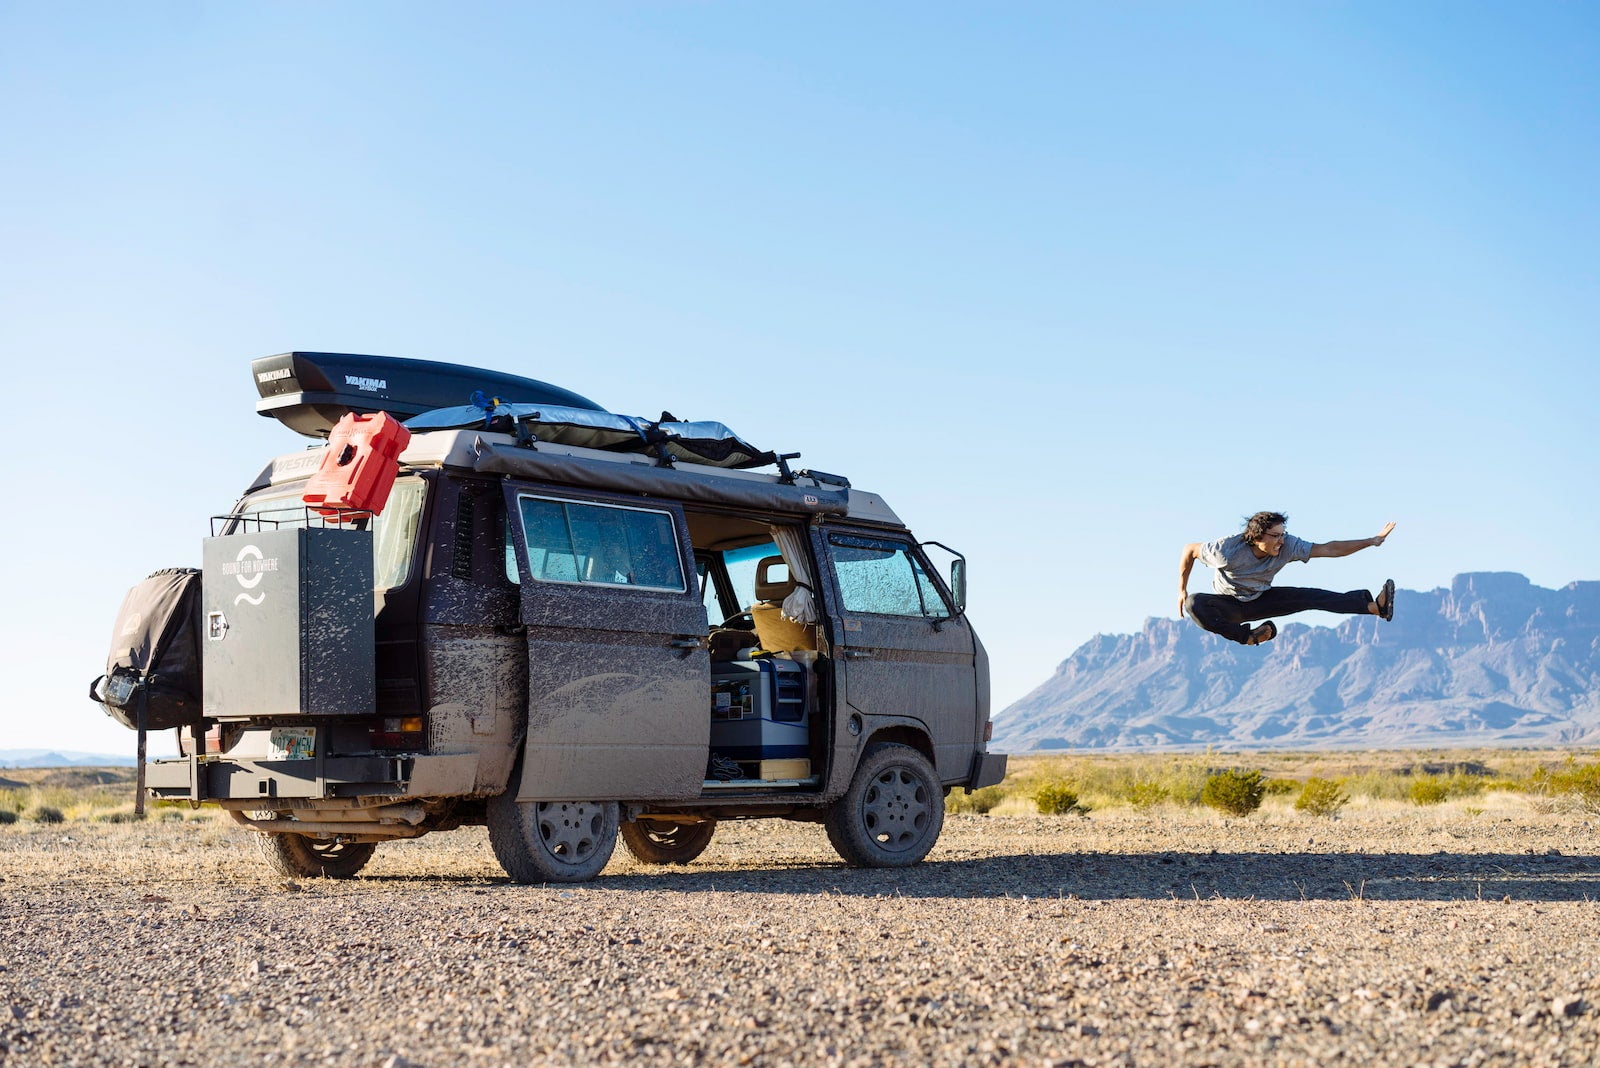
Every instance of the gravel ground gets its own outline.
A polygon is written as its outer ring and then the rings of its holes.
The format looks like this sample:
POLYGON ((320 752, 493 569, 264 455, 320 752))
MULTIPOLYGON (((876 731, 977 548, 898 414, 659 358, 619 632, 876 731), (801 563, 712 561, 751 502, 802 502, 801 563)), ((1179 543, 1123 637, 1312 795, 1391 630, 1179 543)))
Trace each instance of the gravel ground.
POLYGON ((818 827, 766 821, 722 826, 708 852, 689 868, 650 868, 619 852, 601 879, 578 887, 521 887, 505 881, 478 829, 382 847, 360 879, 284 881, 268 872, 248 835, 219 820, 0 828, 0 1065, 339 1064, 374 1066, 580 1064, 1205 1064, 1584 1065, 1600 1058, 1600 861, 1590 820, 1507 798, 1485 809, 1372 807, 1329 822, 1280 808, 1237 821, 1193 811, 1097 813, 1088 818, 952 816, 930 860, 907 871, 857 871, 840 866, 818 827))

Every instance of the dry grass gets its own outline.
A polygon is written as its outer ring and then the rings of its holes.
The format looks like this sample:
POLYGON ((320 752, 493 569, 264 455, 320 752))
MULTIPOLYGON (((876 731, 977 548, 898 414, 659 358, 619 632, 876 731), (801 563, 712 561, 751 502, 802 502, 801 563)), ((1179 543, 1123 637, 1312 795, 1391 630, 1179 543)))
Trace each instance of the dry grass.
MULTIPOLYGON (((1049 783, 1077 793, 1081 812, 1131 808, 1151 813, 1198 806, 1207 778, 1222 772, 1260 772, 1266 780, 1265 812, 1291 808, 1308 779, 1331 783, 1345 795, 1352 810, 1444 804, 1455 810, 1528 810, 1539 807, 1581 805, 1600 790, 1586 792, 1586 787, 1600 782, 1600 755, 1595 750, 1497 749, 1228 753, 1210 749, 1200 752, 1144 754, 1027 754, 1010 756, 1008 778, 984 802, 995 815, 1033 814, 1035 794, 1049 783), (1515 795, 1522 800, 1509 804, 1495 800, 1497 795, 1515 795)), ((961 791, 955 791, 948 807, 951 812, 971 812, 961 791)))
MULTIPOLYGON (((4 778, 10 785, 0 789, 0 828, 57 822, 51 813, 58 813, 64 823, 103 822, 128 822, 134 819, 134 796, 135 770, 131 768, 60 768, 4 769, 4 778)), ((149 804, 147 819, 212 818, 221 814, 215 809, 193 810, 185 803, 161 803, 149 804)))

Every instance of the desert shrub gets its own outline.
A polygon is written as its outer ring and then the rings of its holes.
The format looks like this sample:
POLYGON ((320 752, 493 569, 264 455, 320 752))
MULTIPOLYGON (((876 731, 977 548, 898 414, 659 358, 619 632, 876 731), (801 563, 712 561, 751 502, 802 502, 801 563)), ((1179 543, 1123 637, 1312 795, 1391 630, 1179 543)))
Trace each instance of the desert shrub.
POLYGON ((58 824, 64 822, 65 817, 60 809, 49 805, 41 805, 30 810, 29 817, 33 822, 44 824, 58 824))
POLYGON ((1304 783, 1294 804, 1296 810, 1303 811, 1315 816, 1332 817, 1348 802, 1349 798, 1337 781, 1312 776, 1304 783))
POLYGON ((1261 771, 1241 771, 1230 769, 1211 774, 1205 781, 1200 797, 1204 804, 1227 814, 1240 817, 1247 816, 1259 808, 1266 791, 1266 783, 1261 771))
POLYGON ((1549 773, 1544 777, 1547 788, 1553 794, 1569 796, 1584 808, 1592 812, 1600 812, 1600 763, 1578 764, 1570 758, 1562 770, 1549 773))
POLYGON ((1412 802, 1418 805, 1432 805, 1442 803, 1449 795, 1449 785, 1447 777, 1432 775, 1422 775, 1413 779, 1409 789, 1409 795, 1412 802))
POLYGON ((118 810, 102 814, 97 818, 98 822, 113 824, 121 824, 138 822, 146 817, 130 810, 118 810))
POLYGON ((1286 796, 1296 792, 1301 786, 1294 779, 1276 778, 1265 779, 1265 796, 1286 796))
POLYGON ((83 792, 59 785, 38 785, 31 789, 30 796, 35 806, 55 808, 64 811, 83 801, 83 792))
POLYGON ((0 808, 0 826, 17 823, 19 817, 15 811, 8 808, 0 808))
POLYGON ((1353 797, 1364 797, 1376 801, 1405 801, 1409 799, 1410 775, 1388 771, 1367 770, 1341 776, 1343 787, 1353 797))
POLYGON ((946 813, 960 813, 987 814, 1005 799, 1006 793, 998 784, 981 788, 975 791, 952 791, 946 798, 946 813))
POLYGON ((1033 797, 1038 813, 1046 815, 1063 815, 1079 810, 1079 796, 1072 788, 1070 783, 1060 780, 1054 780, 1041 784, 1034 792, 1033 797))
POLYGON ((1161 780, 1169 795, 1169 800, 1182 805, 1193 806, 1202 803, 1205 786, 1211 774, 1211 767, 1204 759, 1213 756, 1209 747, 1203 757, 1180 763, 1173 767, 1170 773, 1161 780))
POLYGON ((1470 797, 1479 795, 1489 786, 1491 779, 1484 775, 1457 772, 1453 772, 1443 779, 1447 797, 1470 797))
POLYGON ((1127 789, 1127 800, 1135 809, 1146 810, 1168 801, 1171 797, 1171 791, 1161 783, 1147 780, 1133 782, 1127 789))

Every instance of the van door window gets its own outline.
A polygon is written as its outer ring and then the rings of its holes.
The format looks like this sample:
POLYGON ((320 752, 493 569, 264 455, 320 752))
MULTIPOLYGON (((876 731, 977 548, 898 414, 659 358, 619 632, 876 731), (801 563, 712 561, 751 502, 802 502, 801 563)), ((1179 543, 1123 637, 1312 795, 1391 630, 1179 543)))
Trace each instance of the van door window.
POLYGON ((847 611, 879 614, 933 618, 949 618, 950 611, 935 584, 907 544, 890 540, 832 533, 829 538, 829 548, 840 587, 843 608, 847 611))
POLYGON ((676 592, 687 591, 672 515, 662 511, 522 495, 517 499, 532 576, 537 581, 624 586, 676 592))

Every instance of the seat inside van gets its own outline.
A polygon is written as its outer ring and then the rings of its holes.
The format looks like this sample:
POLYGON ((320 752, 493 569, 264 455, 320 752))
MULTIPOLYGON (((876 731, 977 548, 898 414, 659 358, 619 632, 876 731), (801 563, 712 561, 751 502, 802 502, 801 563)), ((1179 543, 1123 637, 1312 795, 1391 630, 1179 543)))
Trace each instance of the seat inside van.
POLYGON ((755 598, 749 609, 761 650, 788 653, 816 648, 814 627, 789 620, 782 613, 783 601, 796 589, 796 581, 782 555, 763 557, 756 565, 755 598))
POLYGON ((775 542, 771 523, 739 516, 688 511, 687 516, 708 617, 709 647, 713 662, 743 659, 755 653, 787 653, 816 649, 815 628, 783 618, 782 603, 796 588, 796 578, 775 542))

